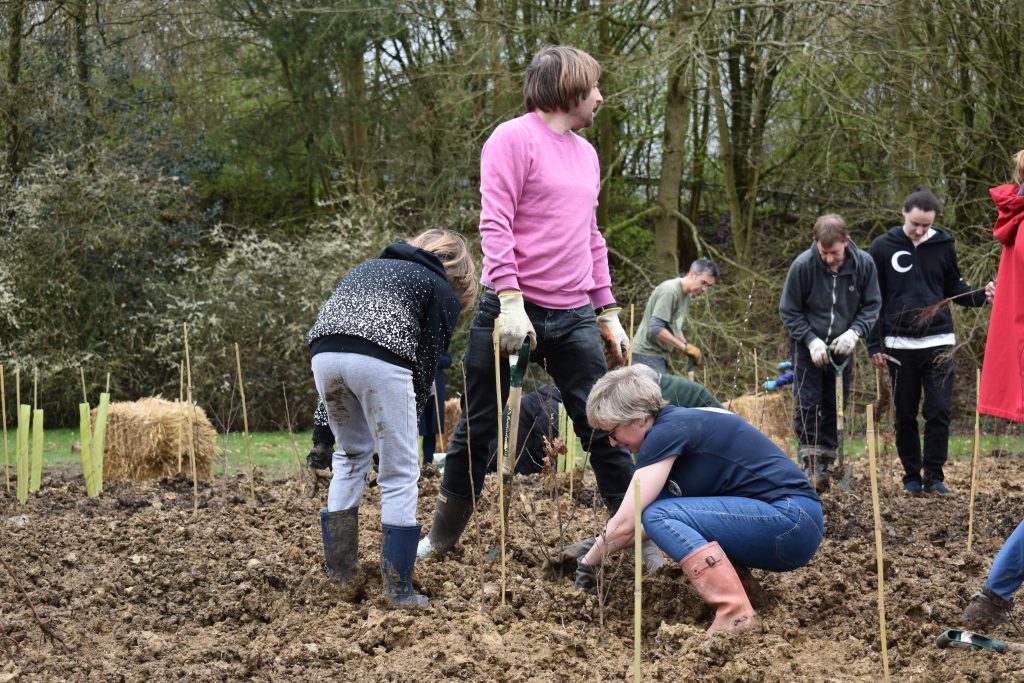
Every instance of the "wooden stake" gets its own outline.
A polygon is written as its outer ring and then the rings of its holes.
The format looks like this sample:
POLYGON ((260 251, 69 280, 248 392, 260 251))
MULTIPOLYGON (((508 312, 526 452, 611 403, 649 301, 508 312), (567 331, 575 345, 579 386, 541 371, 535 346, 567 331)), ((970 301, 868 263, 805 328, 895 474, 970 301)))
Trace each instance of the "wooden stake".
MULTIPOLYGON (((503 424, 504 420, 500 380, 501 358, 498 332, 496 324, 492 336, 494 360, 496 400, 497 410, 497 472, 500 476, 504 471, 504 464, 506 455, 504 451, 503 424)), ((505 543, 506 537, 505 518, 504 487, 503 483, 499 481, 499 500, 498 511, 500 535, 499 541, 501 606, 506 606, 506 568, 505 543)))
POLYGON ((110 390, 110 382, 111 374, 109 371, 106 376, 106 378, 105 393, 109 394, 110 390))
POLYGON ((634 635, 634 681, 638 683, 642 682, 641 665, 641 634, 642 612, 642 579, 643 573, 642 550, 642 537, 643 529, 641 521, 641 487, 638 479, 634 483, 634 635))
POLYGON ((868 449, 870 477, 872 496, 876 553, 878 598, 879 622, 884 681, 889 682, 889 664, 888 659, 884 594, 884 565, 879 497, 876 466, 876 447, 874 435, 874 406, 868 404, 866 418, 867 423, 866 434, 868 449))
POLYGON ((977 488, 978 465, 980 457, 980 413, 977 409, 977 401, 980 400, 980 379, 981 371, 979 367, 977 372, 976 401, 974 439, 974 444, 971 473, 971 484, 969 500, 969 514, 967 544, 966 546, 967 552, 971 552, 972 546, 975 499, 977 488))
POLYGON ((21 401, 20 394, 20 369, 16 369, 15 375, 16 383, 16 412, 20 410, 21 401))
POLYGON ((190 414, 188 418, 189 424, 189 452, 191 471, 193 482, 193 514, 195 517, 198 513, 198 493, 197 474, 195 458, 195 437, 194 433, 195 423, 194 405, 193 401, 189 350, 188 341, 188 327, 187 323, 183 323, 183 332, 186 376, 187 396, 188 403, 190 410, 190 414))
POLYGON ((88 403, 86 384, 84 374, 84 370, 80 365, 80 374, 83 396, 83 403, 88 403))
POLYGON ((251 450, 250 436, 248 427, 247 412, 247 407, 240 361, 240 352, 238 343, 235 341, 236 365, 238 377, 238 383, 242 404, 244 437, 248 461, 250 468, 249 484, 250 492, 250 497, 253 505, 256 505, 256 499, 254 483, 255 468, 251 450))
POLYGON ((32 407, 33 411, 38 410, 38 368, 33 368, 33 402, 32 407))
POLYGON ((8 433, 6 419, 6 405, 4 379, 4 366, 0 363, 0 416, 2 416, 2 422, 4 446, 6 491, 9 494, 11 490, 10 475, 9 448, 8 443, 8 433))

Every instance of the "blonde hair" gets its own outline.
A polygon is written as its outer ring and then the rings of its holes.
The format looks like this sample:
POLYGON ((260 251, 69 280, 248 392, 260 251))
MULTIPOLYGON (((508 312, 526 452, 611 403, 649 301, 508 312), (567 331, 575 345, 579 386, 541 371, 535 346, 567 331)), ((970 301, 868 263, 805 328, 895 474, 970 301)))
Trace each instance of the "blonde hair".
POLYGON ((579 49, 567 46, 546 46, 535 55, 526 71, 523 93, 527 111, 532 112, 538 110, 545 112, 567 112, 587 97, 592 89, 597 85, 601 75, 601 68, 593 57, 579 49))
POLYGON ((1024 150, 1021 150, 1012 156, 1012 160, 1014 161, 1015 165, 1013 176, 1013 183, 1019 185, 1024 184, 1024 150))
POLYGON ((477 290, 477 279, 475 263, 467 245, 462 236, 452 231, 439 229, 428 229, 408 241, 410 245, 433 253, 440 259, 445 269, 447 278, 460 302, 463 311, 470 308, 475 301, 477 290))
POLYGON ((588 397, 586 411, 588 421, 591 426, 608 432, 617 426, 656 415, 667 403, 662 397, 658 380, 652 377, 649 369, 639 366, 627 366, 608 372, 595 383, 588 397))

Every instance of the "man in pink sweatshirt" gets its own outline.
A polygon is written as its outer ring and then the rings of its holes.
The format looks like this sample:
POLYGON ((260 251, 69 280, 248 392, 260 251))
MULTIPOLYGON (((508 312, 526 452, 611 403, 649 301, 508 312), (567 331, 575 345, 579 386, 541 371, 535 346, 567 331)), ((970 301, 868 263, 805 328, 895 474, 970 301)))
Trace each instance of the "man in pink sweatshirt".
MULTIPOLYGON (((602 331, 619 354, 625 349, 629 339, 618 320, 619 309, 612 294, 605 242, 598 229, 595 212, 600 186, 600 167, 594 147, 573 131, 593 125, 595 109, 603 102, 598 86, 600 67, 590 55, 571 47, 550 46, 539 51, 526 71, 524 93, 527 114, 499 125, 483 147, 481 158, 481 217, 484 289, 470 332, 464 359, 467 382, 461 418, 446 456, 444 474, 429 535, 420 542, 420 557, 447 552, 459 539, 473 510, 473 499, 481 494, 485 473, 497 439, 495 374, 492 333, 496 327, 503 352, 516 352, 528 335, 536 346, 530 357, 552 376, 583 445, 589 450, 598 485, 606 504, 614 510, 623 499, 634 465, 626 450, 612 447, 606 433, 591 429, 586 420, 586 398, 595 381, 607 371, 601 340, 602 331)), ((501 371, 502 397, 509 395, 509 369, 504 362, 501 371)))

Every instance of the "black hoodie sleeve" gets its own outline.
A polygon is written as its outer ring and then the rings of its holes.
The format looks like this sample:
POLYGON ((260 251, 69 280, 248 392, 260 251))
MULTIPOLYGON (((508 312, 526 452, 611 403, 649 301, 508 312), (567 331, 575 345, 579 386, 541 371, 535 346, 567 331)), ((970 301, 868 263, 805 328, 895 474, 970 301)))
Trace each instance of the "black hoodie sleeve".
POLYGON ((975 290, 964 280, 959 269, 955 245, 950 250, 950 254, 945 271, 944 293, 946 297, 955 297, 952 302, 965 307, 982 307, 987 301, 983 287, 975 290))

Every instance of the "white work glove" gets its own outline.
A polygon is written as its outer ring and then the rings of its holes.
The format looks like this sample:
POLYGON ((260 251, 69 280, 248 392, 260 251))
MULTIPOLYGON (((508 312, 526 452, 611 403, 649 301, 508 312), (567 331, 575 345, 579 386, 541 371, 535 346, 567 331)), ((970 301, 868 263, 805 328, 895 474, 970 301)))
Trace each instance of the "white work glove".
MULTIPOLYGON (((498 293, 500 308, 500 314, 494 323, 499 337, 499 346, 502 352, 509 354, 518 354, 526 337, 529 336, 535 340, 536 333, 525 311, 522 293, 516 290, 506 290, 498 293)), ((536 347, 535 341, 531 344, 531 349, 536 347)))
POLYGON ((853 350, 859 340, 859 335, 857 331, 851 328, 833 340, 830 346, 833 353, 840 356, 848 356, 853 350))
POLYGON ((828 353, 828 348, 823 340, 816 337, 807 345, 809 350, 812 361, 816 367, 822 368, 829 362, 828 353))
POLYGON ((619 320, 618 315, 621 308, 606 308, 597 318, 598 326, 602 334, 610 343, 613 351, 621 362, 623 355, 628 351, 629 345, 629 338, 622 326, 619 320))

